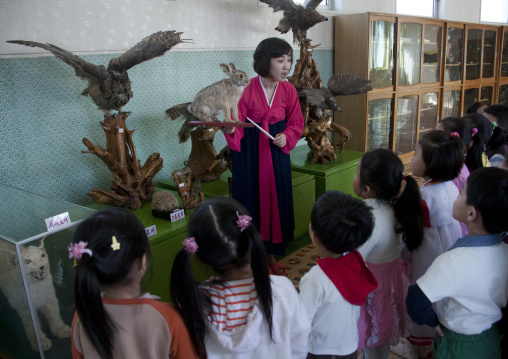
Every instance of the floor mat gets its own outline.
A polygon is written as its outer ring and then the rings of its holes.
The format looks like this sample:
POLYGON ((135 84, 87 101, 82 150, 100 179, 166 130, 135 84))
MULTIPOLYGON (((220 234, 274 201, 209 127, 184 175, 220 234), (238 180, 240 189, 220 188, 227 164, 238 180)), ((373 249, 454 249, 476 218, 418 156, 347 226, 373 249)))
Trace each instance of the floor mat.
POLYGON ((308 272, 313 266, 317 264, 317 259, 321 257, 319 249, 316 245, 312 244, 308 244, 285 257, 279 260, 280 263, 283 264, 286 270, 286 276, 292 281, 294 285, 299 285, 300 281, 304 274, 308 272))

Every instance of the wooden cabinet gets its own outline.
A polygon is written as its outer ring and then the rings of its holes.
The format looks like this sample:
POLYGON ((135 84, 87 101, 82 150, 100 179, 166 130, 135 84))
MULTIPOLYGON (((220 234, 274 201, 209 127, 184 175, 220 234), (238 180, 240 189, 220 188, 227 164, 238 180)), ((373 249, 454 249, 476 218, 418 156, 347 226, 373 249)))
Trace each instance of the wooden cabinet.
POLYGON ((501 39, 500 44, 499 78, 498 93, 498 103, 508 106, 508 26, 502 26, 501 28, 500 35, 501 39))
POLYGON ((436 19, 375 13, 355 14, 335 16, 335 74, 352 73, 371 81, 373 90, 366 94, 336 98, 343 111, 335 113, 335 121, 349 129, 353 136, 344 148, 359 151, 365 151, 376 148, 392 149, 403 158, 412 156, 415 144, 423 132, 433 129, 441 117, 461 117, 472 103, 480 101, 488 105, 497 103, 498 96, 508 102, 508 29, 504 28, 504 32, 499 31, 500 27, 494 26, 443 21, 436 19), (505 55, 504 63, 498 59, 498 48, 501 37, 505 55), (504 80, 499 80, 499 73, 505 74, 504 80))

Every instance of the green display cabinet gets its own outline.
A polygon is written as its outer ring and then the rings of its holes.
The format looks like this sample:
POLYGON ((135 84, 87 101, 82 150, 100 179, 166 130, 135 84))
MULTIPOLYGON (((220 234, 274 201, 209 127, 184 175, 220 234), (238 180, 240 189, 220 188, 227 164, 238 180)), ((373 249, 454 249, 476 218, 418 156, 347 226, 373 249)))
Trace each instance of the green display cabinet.
POLYGON ((306 146, 298 146, 290 152, 291 162, 291 167, 292 171, 305 173, 313 175, 315 180, 315 199, 327 191, 332 190, 336 190, 350 194, 355 196, 352 183, 356 170, 358 164, 364 152, 345 150, 341 152, 336 150, 337 159, 327 164, 323 164, 319 163, 311 164, 312 156, 310 149, 306 146))
MULTIPOLYGON (((182 243, 187 236, 187 227, 190 216, 195 209, 185 210, 185 218, 173 222, 152 216, 152 209, 151 200, 142 204, 141 208, 136 210, 131 210, 143 224, 147 228, 153 228, 155 226, 156 234, 150 235, 149 239, 152 257, 153 268, 152 273, 147 273, 145 279, 148 285, 146 290, 155 295, 159 296, 164 301, 170 301, 170 293, 169 289, 172 266, 175 257, 178 251, 183 247, 182 243)), ((207 280, 212 274, 204 265, 199 263, 193 255, 191 259, 196 279, 199 281, 207 280)), ((178 200, 179 206, 183 205, 176 191, 155 187, 155 192, 164 191, 168 191, 174 194, 178 200)), ((86 207, 98 210, 108 207, 107 205, 97 204, 91 204, 86 207)))
MULTIPOLYGON (((315 181, 313 175, 307 173, 291 171, 292 179, 295 225, 294 237, 297 238, 308 233, 308 224, 310 220, 310 216, 315 200, 314 194, 315 190, 315 181)), ((218 179, 211 181, 201 182, 201 187, 203 190, 206 198, 218 197, 222 196, 227 197, 231 196, 228 183, 228 178, 232 176, 231 172, 228 170, 221 175, 218 179)), ((169 179, 158 183, 158 186, 172 190, 177 190, 173 180, 169 179)))

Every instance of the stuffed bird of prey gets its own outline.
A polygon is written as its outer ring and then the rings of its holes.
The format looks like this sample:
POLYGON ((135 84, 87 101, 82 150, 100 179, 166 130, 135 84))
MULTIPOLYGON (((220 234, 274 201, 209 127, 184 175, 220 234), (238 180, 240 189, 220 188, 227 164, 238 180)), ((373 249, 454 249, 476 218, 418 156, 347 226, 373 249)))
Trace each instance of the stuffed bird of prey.
POLYGON ((318 117, 321 117, 322 111, 327 109, 335 111, 339 111, 341 110, 336 103, 335 96, 343 96, 360 94, 373 90, 369 80, 362 79, 353 74, 347 73, 330 77, 327 84, 328 88, 316 89, 309 87, 304 87, 302 90, 298 91, 299 97, 304 98, 309 106, 316 106, 318 117))
POLYGON ((121 55, 110 60, 107 68, 102 65, 96 65, 86 61, 84 59, 54 45, 22 40, 12 40, 7 42, 33 47, 39 47, 49 51, 74 68, 77 76, 84 79, 88 80, 88 85, 81 95, 89 95, 97 106, 107 117, 113 109, 121 112, 121 108, 134 96, 131 90, 131 82, 126 71, 138 64, 162 55, 176 45, 185 41, 180 38, 181 32, 169 31, 159 31, 144 38, 134 46, 121 55))
POLYGON ((275 29, 283 34, 287 33, 289 30, 293 30, 293 40, 295 44, 298 44, 307 38, 307 30, 318 23, 329 20, 324 16, 323 16, 316 11, 317 6, 323 1, 321 0, 306 0, 303 6, 301 5, 297 5, 291 0, 260 0, 261 2, 266 4, 273 9, 274 12, 281 10, 283 11, 283 16, 275 29))

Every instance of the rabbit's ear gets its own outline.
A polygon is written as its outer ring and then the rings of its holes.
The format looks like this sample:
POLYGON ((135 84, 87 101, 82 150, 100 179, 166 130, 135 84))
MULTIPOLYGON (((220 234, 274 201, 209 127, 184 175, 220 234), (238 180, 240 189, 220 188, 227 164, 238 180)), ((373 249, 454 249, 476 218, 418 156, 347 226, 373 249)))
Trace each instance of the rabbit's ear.
POLYGON ((233 72, 236 71, 236 67, 235 67, 234 63, 229 63, 230 70, 233 72))
POLYGON ((230 68, 227 64, 223 63, 221 63, 220 66, 224 73, 225 73, 229 76, 231 76, 231 72, 230 68))

